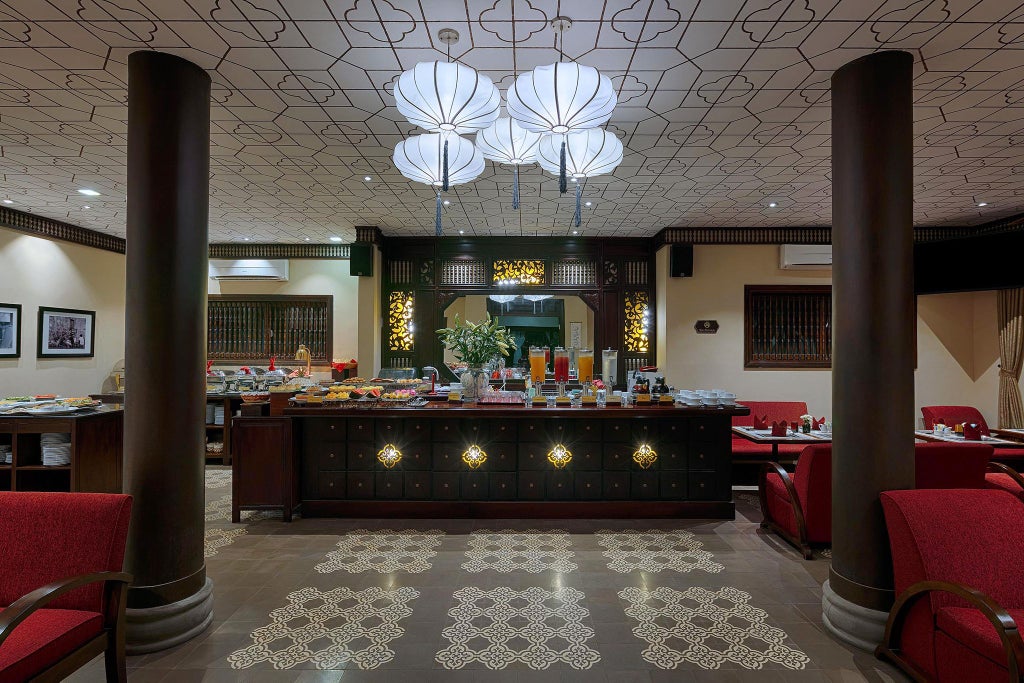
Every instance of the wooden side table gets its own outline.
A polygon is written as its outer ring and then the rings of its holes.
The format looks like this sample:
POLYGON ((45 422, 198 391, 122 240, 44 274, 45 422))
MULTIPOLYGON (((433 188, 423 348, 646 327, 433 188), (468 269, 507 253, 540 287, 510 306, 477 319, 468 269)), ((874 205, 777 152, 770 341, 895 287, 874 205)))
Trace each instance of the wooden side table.
POLYGON ((233 421, 231 445, 232 451, 232 522, 239 523, 241 510, 282 510, 285 522, 290 522, 294 511, 300 502, 298 464, 293 441, 292 419, 288 417, 238 417, 233 421))

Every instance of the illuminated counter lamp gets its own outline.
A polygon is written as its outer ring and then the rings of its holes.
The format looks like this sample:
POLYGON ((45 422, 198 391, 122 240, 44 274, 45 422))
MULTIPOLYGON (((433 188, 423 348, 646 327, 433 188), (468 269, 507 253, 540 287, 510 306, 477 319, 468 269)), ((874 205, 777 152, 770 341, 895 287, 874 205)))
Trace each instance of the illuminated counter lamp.
POLYGON ((462 461, 472 469, 476 469, 482 465, 487 460, 487 454, 479 446, 474 444, 467 449, 462 455, 462 461))
POLYGON ((387 444, 377 453, 377 458, 387 469, 391 469, 401 461, 402 457, 402 453, 397 447, 392 444, 387 444))
POLYGON ((568 465, 572 459, 572 453, 563 444, 558 444, 553 447, 547 456, 548 461, 557 469, 561 469, 568 465))
POLYGON ((652 447, 647 444, 643 444, 632 454, 633 461, 643 469, 648 469, 657 461, 657 453, 652 447))

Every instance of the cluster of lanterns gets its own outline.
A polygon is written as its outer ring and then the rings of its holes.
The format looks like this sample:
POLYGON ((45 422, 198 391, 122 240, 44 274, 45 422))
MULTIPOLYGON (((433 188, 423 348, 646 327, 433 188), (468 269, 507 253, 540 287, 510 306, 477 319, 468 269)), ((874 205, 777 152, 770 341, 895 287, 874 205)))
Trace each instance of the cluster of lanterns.
MULTIPOLYGON (((393 90, 399 112, 411 123, 428 131, 399 142, 392 159, 403 176, 437 189, 435 232, 441 236, 441 192, 476 178, 484 169, 484 158, 513 167, 513 209, 519 209, 518 166, 537 162, 544 170, 558 175, 561 194, 566 192, 568 176, 577 181, 574 226, 580 226, 581 180, 610 172, 622 161, 623 145, 614 135, 598 127, 608 121, 618 101, 611 80, 591 67, 568 61, 541 66, 518 76, 506 95, 508 117, 499 117, 501 95, 490 79, 464 64, 436 61, 418 63, 414 68, 402 73, 393 90), (461 135, 476 132, 476 145, 461 135)), ((458 40, 458 32, 442 28, 437 37, 448 46, 458 40)), ((559 16, 550 24, 559 34, 571 25, 570 20, 559 16)))

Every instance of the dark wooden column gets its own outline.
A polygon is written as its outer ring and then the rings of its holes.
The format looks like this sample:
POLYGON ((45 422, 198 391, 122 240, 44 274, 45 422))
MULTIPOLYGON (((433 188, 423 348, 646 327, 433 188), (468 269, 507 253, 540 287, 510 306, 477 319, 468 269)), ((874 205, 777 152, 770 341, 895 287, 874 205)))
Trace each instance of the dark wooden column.
POLYGON ((172 646, 199 634, 212 621, 212 585, 206 576, 203 545, 204 515, 205 330, 207 283, 210 110, 210 79, 203 69, 177 56, 142 50, 129 55, 128 102, 128 170, 126 308, 126 374, 133 378, 127 388, 125 430, 125 490, 135 496, 126 563, 135 580, 128 593, 128 651, 139 654, 172 646))
POLYGON ((914 328, 912 194, 912 55, 890 50, 866 56, 841 67, 832 77, 833 265, 833 556, 829 581, 824 585, 823 610, 826 625, 840 638, 864 648, 873 648, 881 639, 886 613, 894 600, 890 550, 879 498, 880 491, 914 487, 914 328))

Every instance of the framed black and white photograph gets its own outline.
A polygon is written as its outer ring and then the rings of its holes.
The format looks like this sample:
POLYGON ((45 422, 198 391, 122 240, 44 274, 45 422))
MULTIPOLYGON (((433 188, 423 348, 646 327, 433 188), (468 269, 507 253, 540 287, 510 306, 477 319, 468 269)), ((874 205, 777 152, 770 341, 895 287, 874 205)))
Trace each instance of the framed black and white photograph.
POLYGON ((0 359, 7 358, 18 358, 21 354, 21 312, 22 308, 20 304, 14 304, 0 303, 0 359))
POLYGON ((95 311, 39 307, 39 317, 37 357, 43 358, 74 357, 93 357, 95 336, 95 311))

